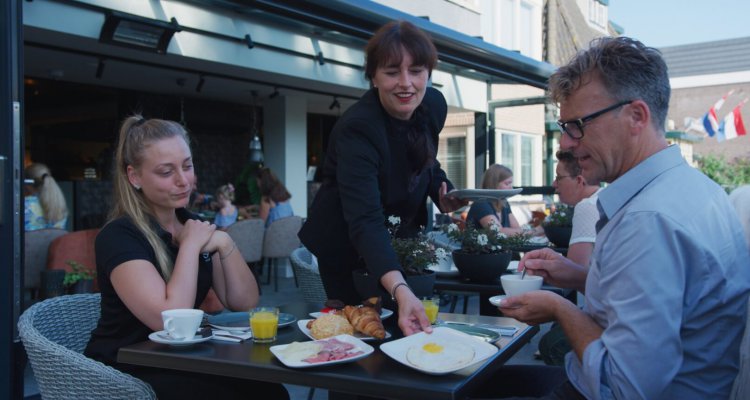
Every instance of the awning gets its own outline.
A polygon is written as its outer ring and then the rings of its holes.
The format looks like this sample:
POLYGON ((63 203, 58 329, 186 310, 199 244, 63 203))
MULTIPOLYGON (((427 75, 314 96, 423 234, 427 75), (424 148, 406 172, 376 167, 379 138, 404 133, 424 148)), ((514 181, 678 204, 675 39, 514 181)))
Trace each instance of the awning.
POLYGON ((216 7, 229 8, 236 12, 256 15, 261 11, 279 18, 281 22, 295 24, 297 29, 312 29, 316 34, 320 34, 320 27, 330 30, 330 37, 337 37, 341 41, 364 41, 370 38, 376 29, 391 20, 408 20, 431 35, 438 50, 442 69, 457 68, 459 74, 491 83, 520 83, 542 88, 546 87, 547 79, 556 68, 551 64, 539 61, 430 22, 423 18, 413 16, 371 1, 319 0, 188 0, 192 3, 216 7))

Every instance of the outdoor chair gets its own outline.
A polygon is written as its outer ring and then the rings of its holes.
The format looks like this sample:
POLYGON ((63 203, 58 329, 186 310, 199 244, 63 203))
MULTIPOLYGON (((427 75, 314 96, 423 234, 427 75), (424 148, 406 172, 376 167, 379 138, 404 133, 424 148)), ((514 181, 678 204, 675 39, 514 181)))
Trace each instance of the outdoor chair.
POLYGON ((304 247, 299 247, 292 252, 290 259, 294 273, 297 278, 302 295, 305 301, 311 303, 326 303, 327 297, 320 275, 317 264, 313 260, 313 255, 304 247))
MULTIPOLYGON (((267 284, 269 284, 273 274, 274 278, 274 290, 278 291, 278 273, 277 268, 279 259, 289 258, 294 250, 300 247, 301 243, 298 237, 298 233, 301 228, 303 220, 301 216, 292 216, 273 221, 266 230, 263 242, 263 256, 268 266, 267 284)), ((299 287, 297 279, 295 274, 295 285, 299 287)))
POLYGON ((740 362, 738 375, 735 379, 731 394, 730 395, 730 400, 737 400, 750 399, 750 299, 748 299, 748 314, 746 320, 745 329, 741 343, 740 350, 740 362))
POLYGON ((100 294, 77 294, 57 297, 45 300, 32 306, 21 315, 18 324, 19 334, 29 359, 43 399, 155 399, 156 395, 148 384, 138 379, 92 359, 85 357, 82 353, 100 316, 100 294))
POLYGON ((66 230, 54 228, 49 229, 43 229, 25 232, 24 255, 24 289, 28 292, 29 298, 32 302, 40 297, 40 275, 46 268, 47 263, 48 251, 51 242, 55 239, 68 233, 66 230))
POLYGON ((262 259, 265 230, 265 224, 263 220, 258 218, 252 218, 239 221, 231 225, 227 228, 227 232, 234 241, 238 249, 242 255, 245 261, 254 273, 260 290, 260 283, 256 266, 262 259))

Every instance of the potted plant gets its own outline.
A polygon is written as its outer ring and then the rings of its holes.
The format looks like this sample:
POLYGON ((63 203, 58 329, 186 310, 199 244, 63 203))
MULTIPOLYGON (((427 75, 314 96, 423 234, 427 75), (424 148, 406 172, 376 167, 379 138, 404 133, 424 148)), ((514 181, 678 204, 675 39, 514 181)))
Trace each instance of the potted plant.
POLYGON ((449 238, 459 244, 461 248, 453 251, 453 261, 462 275, 472 281, 490 283, 497 283, 498 277, 507 271, 507 267, 512 257, 512 253, 509 249, 510 244, 525 241, 525 237, 509 237, 500 231, 499 226, 492 224, 486 228, 469 224, 462 230, 455 224, 451 224, 446 227, 445 231, 449 238))
MULTIPOLYGON (((436 263, 441 259, 447 257, 447 252, 441 248, 435 248, 422 232, 415 237, 399 237, 400 218, 396 216, 390 216, 385 223, 391 236, 391 244, 402 267, 408 285, 417 297, 432 296, 435 279, 435 273, 427 267, 436 263)), ((383 297, 385 305, 390 302, 390 295, 364 268, 353 272, 354 281, 357 291, 365 298, 375 295, 383 297)))
POLYGON ((573 209, 567 206, 561 205, 557 205, 554 212, 550 213, 545 219, 543 223, 543 227, 546 235, 550 242, 554 243, 558 247, 568 247, 572 231, 573 209))
POLYGON ((96 271, 85 266, 73 260, 69 260, 65 262, 71 269, 71 271, 66 272, 62 284, 68 288, 68 292, 72 294, 85 293, 89 293, 93 292, 93 281, 96 276, 96 271))

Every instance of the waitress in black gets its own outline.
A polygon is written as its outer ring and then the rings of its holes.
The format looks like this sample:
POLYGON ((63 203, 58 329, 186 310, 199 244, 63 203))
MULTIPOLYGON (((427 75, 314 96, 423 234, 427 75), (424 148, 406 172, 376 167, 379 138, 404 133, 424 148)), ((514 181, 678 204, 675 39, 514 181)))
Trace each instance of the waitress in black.
POLYGON ((341 300, 348 304, 359 304, 366 294, 358 294, 353 283, 352 270, 365 267, 377 279, 398 305, 398 324, 405 335, 432 330, 421 302, 406 284, 402 269, 392 248, 385 222, 389 216, 401 217, 400 235, 415 236, 426 223, 426 199, 428 194, 444 213, 466 204, 445 194, 453 188, 436 159, 439 132, 443 127, 447 113, 446 101, 440 92, 427 85, 437 59, 437 51, 427 35, 409 22, 394 21, 380 28, 366 45, 365 77, 371 82, 371 89, 339 119, 332 131, 322 172, 323 183, 314 201, 308 218, 299 235, 304 245, 318 257, 321 275, 328 297, 341 300))

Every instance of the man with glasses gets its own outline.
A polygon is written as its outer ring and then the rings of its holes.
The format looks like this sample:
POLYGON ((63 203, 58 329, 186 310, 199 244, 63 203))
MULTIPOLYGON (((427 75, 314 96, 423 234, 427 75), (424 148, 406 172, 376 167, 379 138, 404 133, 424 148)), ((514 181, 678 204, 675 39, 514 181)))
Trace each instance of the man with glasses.
MULTIPOLYGON (((549 86, 551 97, 560 106, 561 148, 573 152, 587 180, 610 182, 598 195, 597 207, 600 213, 595 244, 588 270, 547 249, 527 253, 518 267, 545 278, 547 284, 575 288, 586 293, 584 309, 549 291, 536 291, 505 299, 500 308, 505 315, 530 323, 559 322, 574 349, 566 355, 566 382, 556 388, 553 398, 632 399, 727 399, 739 366, 739 349, 744 326, 750 282, 749 254, 738 219, 721 187, 685 162, 677 145, 668 146, 664 129, 670 95, 668 71, 660 52, 628 37, 600 38, 551 76, 549 86)), ((502 371, 494 385, 499 387, 514 378, 505 379, 502 371)))

